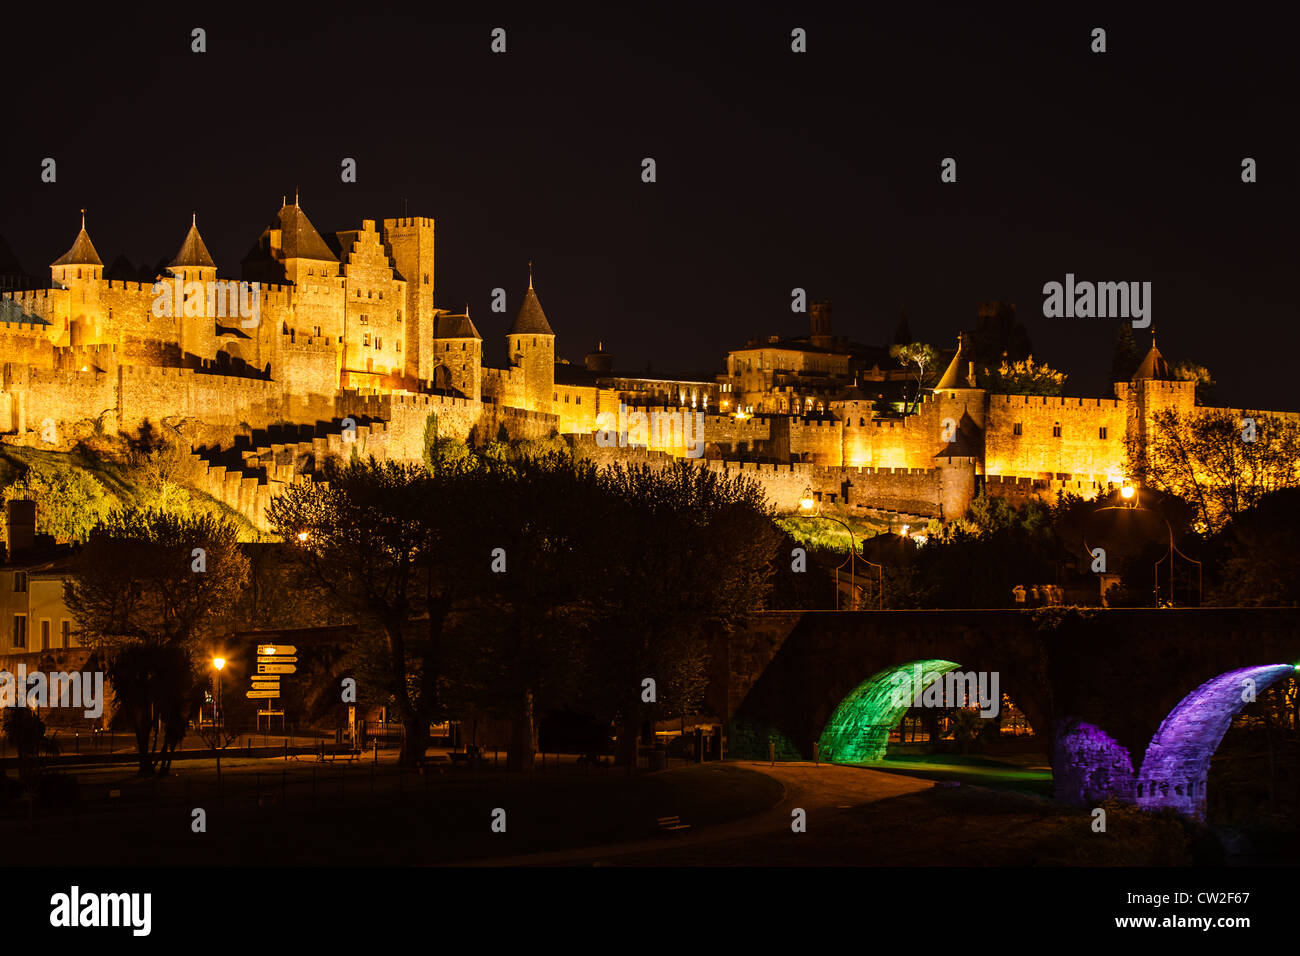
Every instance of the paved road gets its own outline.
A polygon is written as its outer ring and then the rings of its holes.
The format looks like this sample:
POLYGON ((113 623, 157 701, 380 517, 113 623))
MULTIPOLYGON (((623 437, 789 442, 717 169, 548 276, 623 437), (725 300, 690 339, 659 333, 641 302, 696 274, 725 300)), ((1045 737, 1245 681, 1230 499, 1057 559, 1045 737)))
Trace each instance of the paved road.
POLYGON ((805 763, 780 763, 773 766, 760 762, 728 761, 728 766, 739 766, 771 776, 783 785, 784 792, 781 800, 771 809, 737 821, 678 834, 616 844, 479 861, 469 865, 494 866, 638 864, 640 855, 658 856, 667 851, 675 852, 716 843, 791 833, 792 811, 798 807, 806 811, 809 826, 823 826, 827 820, 847 810, 880 800, 931 789, 934 782, 859 768, 805 763))

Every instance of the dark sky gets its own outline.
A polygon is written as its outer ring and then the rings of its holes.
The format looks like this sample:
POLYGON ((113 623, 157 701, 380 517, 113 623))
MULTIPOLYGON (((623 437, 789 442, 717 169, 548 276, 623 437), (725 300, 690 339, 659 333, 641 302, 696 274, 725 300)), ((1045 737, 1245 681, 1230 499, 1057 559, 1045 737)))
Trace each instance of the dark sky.
POLYGON ((238 275, 238 262, 296 184, 306 213, 323 233, 409 212, 438 220, 437 304, 470 308, 494 360, 509 318, 488 312, 492 287, 506 288, 512 314, 526 285, 528 259, 562 356, 577 360, 601 338, 623 372, 716 372, 726 350, 755 334, 804 332, 807 318, 790 313, 791 288, 833 301, 835 331, 868 342, 889 342, 904 302, 916 336, 950 347, 984 299, 1015 301, 1040 359, 1071 372, 1070 393, 1104 396, 1117 320, 1043 318, 1041 286, 1049 280, 1151 281, 1160 346, 1171 359, 1196 358, 1214 371, 1225 403, 1300 411, 1295 378, 1297 335, 1297 81, 1292 32, 1259 7, 1203 13, 1188 6, 1141 14, 1103 5, 1060 9, 856 5, 857 13, 804 4, 710 12, 655 4, 523 13, 492 5, 450 15, 431 2, 404 14, 367 13, 367 4, 303 13, 268 3, 253 17, 130 6, 131 22, 92 12, 8 24, 1 231, 28 270, 39 274, 73 242, 82 205, 101 257, 153 262, 180 246, 192 210, 222 274, 238 275), (489 53, 491 27, 508 29, 508 53, 489 53), (191 27, 208 29, 208 53, 189 52, 191 27), (1091 28, 1107 28, 1108 53, 1089 53, 1091 28), (790 53, 790 30, 807 29, 809 53, 790 53), (957 159, 958 183, 940 183, 940 159, 957 159), (1242 157, 1257 159, 1259 183, 1240 182, 1242 157), (358 183, 339 182, 342 158, 357 159, 358 183), (43 157, 57 159, 57 184, 39 182, 43 157), (641 158, 657 160, 658 183, 641 183, 641 158))

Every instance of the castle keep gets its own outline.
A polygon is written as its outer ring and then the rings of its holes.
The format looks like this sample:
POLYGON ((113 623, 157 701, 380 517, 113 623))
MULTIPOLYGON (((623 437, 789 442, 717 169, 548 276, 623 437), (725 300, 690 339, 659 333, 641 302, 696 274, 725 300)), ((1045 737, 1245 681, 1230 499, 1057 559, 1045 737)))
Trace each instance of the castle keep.
MULTIPOLYGON (((240 280, 222 279, 194 220, 171 260, 144 276, 104 266, 84 222, 67 252, 52 263, 48 289, 11 269, 0 293, 0 431, 10 441, 65 451, 88 434, 170 430, 208 463, 208 490, 262 525, 266 505, 278 488, 327 455, 350 452, 419 461, 430 415, 437 413, 438 434, 465 439, 477 425, 482 437, 540 438, 562 434, 598 459, 662 461, 690 454, 681 429, 651 429, 644 444, 602 441, 631 412, 688 415, 702 427, 704 467, 749 473, 762 482, 778 508, 794 508, 807 489, 827 502, 945 520, 962 514, 977 491, 1014 498, 1049 497, 1064 489, 1090 497, 1124 480, 1125 439, 1144 439, 1161 409, 1195 410, 1194 383, 1175 380, 1155 343, 1131 381, 1118 383, 1111 399, 990 394, 976 384, 971 346, 963 336, 938 384, 908 409, 884 407, 870 386, 906 378, 884 348, 856 345, 832 334, 829 303, 813 303, 808 336, 754 340, 729 354, 724 371, 711 380, 620 376, 600 346, 578 365, 557 358, 556 339, 531 279, 504 337, 508 362, 502 369, 484 366, 481 332, 469 315, 435 307, 435 221, 420 217, 362 221, 360 228, 321 235, 296 201, 282 206, 240 263, 240 280)), ((1232 410, 1236 415, 1298 417, 1290 413, 1232 410)))

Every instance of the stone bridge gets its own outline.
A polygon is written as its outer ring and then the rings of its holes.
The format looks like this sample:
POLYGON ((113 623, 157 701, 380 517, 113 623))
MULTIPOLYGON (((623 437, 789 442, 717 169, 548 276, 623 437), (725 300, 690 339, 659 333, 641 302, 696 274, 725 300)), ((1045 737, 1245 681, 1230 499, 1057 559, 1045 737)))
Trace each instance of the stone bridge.
POLYGON ((819 742, 821 760, 862 763, 883 756, 889 732, 903 718, 914 696, 948 670, 998 673, 999 687, 1026 716, 1052 758, 1055 796, 1063 802, 1083 807, 1110 796, 1148 808, 1170 807, 1203 819, 1209 762, 1235 715, 1258 693, 1291 675, 1300 657, 1300 608, 1117 609, 1047 608, 1035 610, 829 611, 765 612, 720 647, 709 699, 727 722, 731 756, 765 759, 772 740, 781 759, 812 759, 814 742, 819 742))

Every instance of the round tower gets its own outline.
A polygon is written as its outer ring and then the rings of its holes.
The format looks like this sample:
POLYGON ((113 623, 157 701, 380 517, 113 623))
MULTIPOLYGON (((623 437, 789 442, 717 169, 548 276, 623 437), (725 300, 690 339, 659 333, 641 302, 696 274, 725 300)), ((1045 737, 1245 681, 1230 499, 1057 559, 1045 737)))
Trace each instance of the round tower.
POLYGON ((534 289, 530 270, 529 285, 519 311, 506 336, 507 351, 512 367, 522 372, 522 389, 516 393, 516 399, 525 409, 552 414, 554 406, 555 335, 546 318, 534 289))
POLYGON ((99 292, 103 277, 104 266, 86 230, 85 212, 83 208, 80 230, 71 248, 61 257, 51 264, 51 272, 55 287, 69 290, 68 311, 64 318, 68 324, 69 344, 75 346, 99 343, 102 331, 102 312, 99 292))
POLYGON ((965 454, 953 457, 969 457, 975 460, 977 473, 982 474, 984 461, 984 441, 987 407, 985 390, 977 386, 977 377, 972 345, 965 333, 960 333, 956 354, 933 391, 937 416, 938 437, 950 451, 957 448, 964 449, 965 454))
POLYGON ((234 293, 233 298, 216 287, 217 267, 198 231, 194 214, 190 228, 180 248, 168 267, 169 272, 181 282, 182 295, 179 313, 175 314, 182 357, 187 353, 205 361, 214 361, 217 351, 217 324, 238 328, 240 324, 238 291, 232 282, 230 291, 234 293))

